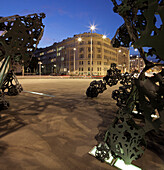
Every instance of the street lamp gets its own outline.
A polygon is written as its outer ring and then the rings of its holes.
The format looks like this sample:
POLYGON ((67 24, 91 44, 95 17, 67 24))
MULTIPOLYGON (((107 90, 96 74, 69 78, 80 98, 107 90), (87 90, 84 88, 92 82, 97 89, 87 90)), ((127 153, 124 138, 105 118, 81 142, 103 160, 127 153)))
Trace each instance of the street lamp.
POLYGON ((82 38, 80 36, 78 39, 78 42, 81 42, 82 40, 82 38))
POLYGON ((74 52, 74 75, 75 73, 75 56, 76 48, 73 48, 74 52))
MULTIPOLYGON (((102 35, 103 43, 103 47, 104 45, 104 40, 108 37, 105 35, 106 34, 102 35)), ((109 60, 107 60, 107 64, 109 65, 109 60)), ((106 69, 105 71, 105 68, 103 70, 105 74, 106 69)))
POLYGON ((42 62, 40 61, 38 62, 39 66, 39 74, 41 77, 41 68, 42 62))
POLYGON ((140 74, 140 60, 139 55, 137 55, 138 63, 138 71, 140 74))
POLYGON ((103 40, 107 38, 106 35, 103 35, 102 38, 103 40))
POLYGON ((22 76, 24 76, 24 60, 22 60, 22 76))
POLYGON ((91 68, 90 66, 91 70, 90 68, 91 75, 92 77, 92 33, 96 28, 96 26, 95 25, 91 25, 90 27, 91 33, 91 56, 90 60, 91 68))
MULTIPOLYGON (((138 65, 137 63, 138 67, 138 72, 140 72, 140 59, 138 54, 136 57, 137 60, 138 58, 138 65)), ((136 48, 133 50, 136 52, 139 50, 136 48)))

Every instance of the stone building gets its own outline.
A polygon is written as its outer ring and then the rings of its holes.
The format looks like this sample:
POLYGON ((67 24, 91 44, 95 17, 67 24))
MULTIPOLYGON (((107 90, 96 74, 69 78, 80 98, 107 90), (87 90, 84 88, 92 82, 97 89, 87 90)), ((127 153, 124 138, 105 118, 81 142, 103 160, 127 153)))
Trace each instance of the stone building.
POLYGON ((56 55, 57 55, 56 50, 56 44, 54 43, 53 45, 45 48, 41 48, 37 49, 34 53, 35 57, 37 57, 39 61, 38 64, 38 68, 40 67, 42 74, 47 74, 56 73, 57 71, 56 66, 57 68, 56 59, 57 58, 56 55))
POLYGON ((56 74, 80 75, 106 75, 107 70, 110 68, 111 63, 116 63, 119 68, 122 72, 129 71, 130 62, 129 59, 129 50, 123 47, 117 48, 113 48, 111 44, 111 39, 103 37, 103 35, 95 33, 84 33, 82 34, 74 35, 74 37, 65 39, 62 42, 56 43, 49 47, 37 49, 34 56, 39 57, 42 63, 42 73, 47 74, 53 73, 56 74), (92 35, 92 41, 90 40, 92 35), (93 54, 91 58, 91 53, 93 54), (91 64, 92 61, 92 66, 91 64), (92 52, 91 51, 92 48, 92 52))
POLYGON ((130 58, 130 72, 135 72, 133 71, 141 72, 145 66, 144 60, 140 57, 138 56, 140 55, 135 55, 131 57, 130 58))

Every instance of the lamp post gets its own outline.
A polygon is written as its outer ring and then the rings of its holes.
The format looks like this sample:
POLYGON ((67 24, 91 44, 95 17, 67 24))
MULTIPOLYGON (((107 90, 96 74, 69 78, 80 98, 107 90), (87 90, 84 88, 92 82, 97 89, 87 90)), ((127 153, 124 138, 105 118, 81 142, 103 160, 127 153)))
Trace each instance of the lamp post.
POLYGON ((39 66, 39 74, 41 77, 41 68, 42 62, 40 61, 38 62, 39 66))
POLYGON ((74 75, 75 73, 75 56, 76 48, 73 48, 74 52, 74 75))
POLYGON ((137 54, 138 64, 138 71, 140 74, 140 59, 138 55, 137 54))
MULTIPOLYGON (((117 58, 118 62, 119 62, 119 53, 123 52, 120 50, 118 50, 117 53, 117 58)), ((122 64, 123 63, 119 63, 118 67, 119 66, 120 67, 121 65, 121 71, 123 67, 122 64)))
POLYGON ((95 25, 91 25, 90 27, 91 33, 91 55, 90 62, 91 68, 90 66, 91 77, 92 75, 92 59, 93 61, 92 56, 92 44, 93 46, 92 41, 92 32, 96 29, 95 25))
POLYGON ((123 54, 124 58, 123 69, 124 74, 126 71, 126 64, 125 59, 126 57, 124 52, 123 54))
POLYGON ((22 76, 24 76, 24 60, 22 60, 22 76))
MULTIPOLYGON (((140 74, 140 59, 138 54, 136 58, 138 59, 138 65, 137 63, 138 67, 138 71, 140 74)), ((133 50, 136 52, 139 50, 137 48, 133 50)))
MULTIPOLYGON (((102 49, 104 45, 104 40, 108 37, 104 34, 102 37, 103 41, 103 44, 102 49)), ((109 60, 107 58, 107 64, 109 64, 109 60)), ((105 71, 105 67, 103 71, 105 74, 106 69, 105 71)))

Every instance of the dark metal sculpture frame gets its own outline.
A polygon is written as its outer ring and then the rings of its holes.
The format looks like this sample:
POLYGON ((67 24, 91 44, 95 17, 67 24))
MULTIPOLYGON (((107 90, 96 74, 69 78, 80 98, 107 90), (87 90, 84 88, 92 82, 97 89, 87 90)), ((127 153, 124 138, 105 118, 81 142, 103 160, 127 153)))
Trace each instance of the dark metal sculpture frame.
MULTIPOLYGON (((108 160, 110 152, 114 158, 121 158, 126 164, 130 164, 134 160, 136 160, 141 157, 146 147, 145 135, 149 132, 153 130, 158 131, 161 125, 164 121, 164 68, 162 68, 161 72, 154 74, 152 78, 145 75, 145 72, 155 66, 159 66, 164 67, 163 65, 159 63, 155 64, 147 60, 147 57, 155 55, 159 62, 164 60, 164 52, 163 48, 164 40, 164 29, 163 25, 164 17, 164 2, 157 0, 121 0, 119 5, 116 0, 112 0, 114 7, 114 12, 118 13, 123 18, 125 22, 117 31, 112 41, 114 47, 124 46, 125 47, 129 47, 132 45, 137 48, 146 65, 140 74, 138 78, 134 78, 129 84, 125 84, 124 86, 113 92, 112 97, 116 100, 119 107, 116 118, 113 123, 107 131, 104 140, 101 144, 97 144, 96 157, 102 161, 108 160), (162 25, 159 27, 156 26, 156 13, 161 17, 162 25), (148 52, 145 52, 142 47, 150 47, 148 52), (141 120, 138 124, 135 120, 135 116, 141 120), (152 115, 156 115, 158 117, 153 119, 152 115), (125 96, 121 94, 126 94, 125 96)), ((111 80, 114 82, 116 80, 111 80)))
POLYGON ((15 62, 19 62, 19 64, 24 64, 25 66, 28 62, 29 64, 30 59, 32 56, 32 54, 37 47, 38 44, 43 34, 44 28, 44 26, 41 19, 45 18, 45 14, 43 13, 39 13, 41 14, 33 14, 25 16, 14 15, 9 17, 1 17, 0 20, 0 31, 4 31, 3 32, 0 37, 0 60, 1 64, 0 69, 0 96, 1 100, 0 101, 0 105, 1 109, 8 105, 6 101, 4 99, 4 93, 8 95, 16 95, 20 93, 23 89, 21 85, 19 83, 13 71, 12 70, 12 66, 15 62))

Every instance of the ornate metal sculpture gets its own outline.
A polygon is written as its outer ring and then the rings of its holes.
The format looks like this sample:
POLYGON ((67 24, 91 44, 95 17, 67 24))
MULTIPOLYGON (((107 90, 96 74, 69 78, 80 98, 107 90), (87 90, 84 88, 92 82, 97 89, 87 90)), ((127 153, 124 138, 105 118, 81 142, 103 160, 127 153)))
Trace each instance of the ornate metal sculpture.
POLYGON ((106 86, 107 85, 111 86, 116 85, 121 78, 121 76, 120 69, 119 71, 116 67, 116 65, 117 64, 113 63, 112 62, 111 67, 108 71, 107 69, 107 75, 103 78, 103 82, 102 80, 98 81, 93 81, 91 82, 89 87, 87 88, 86 95, 89 97, 94 98, 92 97, 97 97, 99 93, 103 93, 103 91, 107 89, 106 86))
POLYGON ((3 83, 1 88, 3 93, 4 93, 10 96, 18 95, 22 90, 23 92, 23 89, 21 85, 15 75, 13 71, 11 69, 10 73, 9 71, 3 83))
MULTIPOLYGON (((0 20, 0 30, 2 33, 0 37, 0 60, 1 64, 0 71, 0 89, 2 89, 1 96, 3 96, 3 94, 2 94, 5 90, 6 88, 8 96, 9 95, 15 95, 19 93, 22 89, 22 88, 15 76, 13 72, 8 73, 11 69, 12 71, 12 66, 15 62, 19 62, 21 64, 27 64, 30 60, 33 51, 36 49, 39 42, 43 34, 44 26, 42 22, 42 20, 45 16, 44 12, 39 14, 34 14, 25 16, 13 15, 15 16, 5 17, 1 17, 0 20), (12 83, 15 82, 15 84, 12 83)), ((2 106, 4 102, 5 103, 3 99, 1 99, 1 104, 2 106)))
POLYGON ((121 16, 122 16, 125 22, 117 31, 112 41, 113 46, 117 47, 121 46, 128 47, 132 44, 136 48, 138 48, 141 56, 144 60, 146 66, 140 74, 138 78, 133 78, 129 81, 126 81, 126 78, 121 81, 125 85, 112 93, 112 97, 117 100, 117 104, 119 108, 117 115, 113 123, 107 131, 105 137, 104 141, 97 146, 96 156, 102 161, 104 161, 110 157, 110 153, 115 158, 119 158, 123 159, 126 164, 130 164, 132 161, 137 159, 141 157, 143 153, 146 146, 146 142, 144 138, 145 135, 152 130, 159 130, 160 124, 164 122, 164 68, 158 73, 153 75, 153 77, 149 77, 145 75, 146 71, 157 65, 163 65, 159 63, 155 64, 147 60, 147 56, 155 55, 158 60, 160 61, 164 59, 164 52, 162 46, 164 43, 164 29, 163 24, 159 27, 156 26, 156 15, 158 14, 161 18, 162 23, 164 20, 164 2, 156 0, 121 0, 119 5, 115 0, 112 0, 114 7, 114 12, 116 12, 121 16), (148 52, 144 52, 143 47, 151 47, 148 52), (140 124, 135 121, 136 117, 140 119, 140 124), (153 115, 156 115, 156 119, 153 118, 153 115))
POLYGON ((128 97, 124 96, 128 94, 130 89, 131 89, 131 82, 134 77, 133 76, 133 75, 126 72, 125 74, 121 74, 121 71, 116 68, 116 64, 114 63, 112 63, 110 68, 111 69, 107 70, 107 74, 104 78, 103 76, 103 82, 102 80, 98 81, 95 81, 95 80, 91 82, 89 87, 87 89, 86 94, 87 96, 92 98, 97 97, 99 93, 103 93, 107 88, 106 89, 106 85, 109 85, 110 87, 117 84, 120 80, 120 84, 124 85, 124 87, 122 86, 118 92, 118 90, 114 91, 112 97, 117 100, 119 95, 125 98, 127 98, 128 97))

